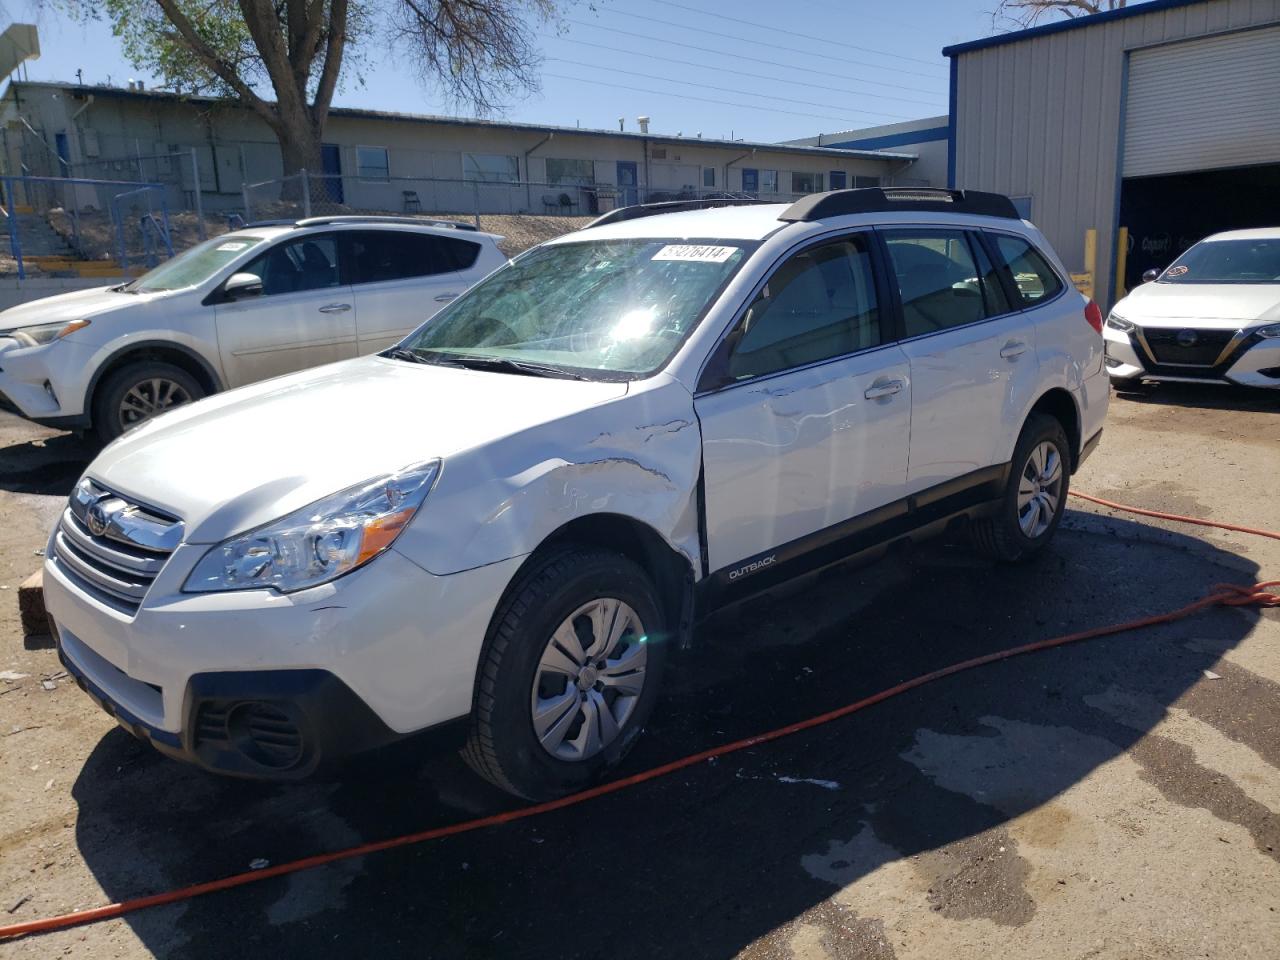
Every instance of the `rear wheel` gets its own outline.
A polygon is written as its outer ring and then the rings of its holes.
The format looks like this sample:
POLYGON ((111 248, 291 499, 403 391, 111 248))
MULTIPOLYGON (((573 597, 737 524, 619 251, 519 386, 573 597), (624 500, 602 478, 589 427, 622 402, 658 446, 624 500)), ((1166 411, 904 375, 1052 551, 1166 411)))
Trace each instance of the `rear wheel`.
POLYGON ((462 756, 475 771, 506 791, 537 801, 584 788, 621 760, 637 738, 654 705, 665 655, 663 643, 649 641, 663 634, 662 610, 650 580, 636 564, 620 555, 589 547, 566 547, 550 552, 524 572, 497 610, 482 658, 471 733, 462 756))
POLYGON ((204 398, 205 391, 194 377, 177 366, 161 361, 143 361, 128 364, 108 375, 96 392, 92 411, 94 431, 102 443, 108 443, 134 427, 171 409, 204 398))
POLYGON ((1043 414, 1033 414, 1026 423, 1016 446, 1005 491, 997 514, 993 517, 975 521, 971 527, 974 544, 980 553, 1003 562, 1012 562, 1030 558, 1047 546, 1060 523, 1068 491, 1071 462, 1070 449, 1064 429, 1056 418, 1043 414))

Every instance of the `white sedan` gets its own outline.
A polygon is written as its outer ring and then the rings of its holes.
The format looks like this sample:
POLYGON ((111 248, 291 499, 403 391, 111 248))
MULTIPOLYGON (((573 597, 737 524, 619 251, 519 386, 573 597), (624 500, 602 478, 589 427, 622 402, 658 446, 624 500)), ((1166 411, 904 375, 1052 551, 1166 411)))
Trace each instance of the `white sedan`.
POLYGON ((1133 384, 1142 379, 1236 384, 1280 389, 1280 227, 1233 231, 1213 235, 1194 245, 1152 281, 1145 283, 1115 305, 1105 325, 1106 363, 1111 379, 1116 385, 1133 384))

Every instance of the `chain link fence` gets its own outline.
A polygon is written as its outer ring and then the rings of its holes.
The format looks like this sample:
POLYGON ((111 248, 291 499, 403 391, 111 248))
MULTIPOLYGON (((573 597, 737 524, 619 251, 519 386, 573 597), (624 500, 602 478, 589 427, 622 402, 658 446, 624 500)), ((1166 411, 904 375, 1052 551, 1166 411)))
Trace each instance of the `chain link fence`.
POLYGON ((173 255, 174 249, 165 184, 83 178, 26 176, 0 178, 0 208, 8 241, 8 251, 20 280, 34 267, 47 274, 104 277, 128 275, 150 267, 173 255))
POLYGON ((372 180, 354 176, 305 173, 243 185, 244 221, 255 221, 369 213, 388 214, 469 216, 478 222, 481 215, 594 216, 623 206, 676 200, 750 198, 789 203, 803 194, 748 194, 690 187, 677 189, 593 183, 394 177, 372 180))

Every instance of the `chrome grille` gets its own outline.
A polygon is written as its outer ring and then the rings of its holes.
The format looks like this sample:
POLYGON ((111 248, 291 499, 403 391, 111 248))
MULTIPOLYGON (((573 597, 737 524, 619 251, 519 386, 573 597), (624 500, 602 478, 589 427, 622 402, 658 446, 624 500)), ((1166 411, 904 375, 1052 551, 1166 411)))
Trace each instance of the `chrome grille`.
POLYGON ((85 478, 77 485, 61 518, 53 539, 53 560, 67 576, 88 593, 126 613, 135 613, 168 557, 181 541, 183 529, 179 521, 121 497, 85 478))

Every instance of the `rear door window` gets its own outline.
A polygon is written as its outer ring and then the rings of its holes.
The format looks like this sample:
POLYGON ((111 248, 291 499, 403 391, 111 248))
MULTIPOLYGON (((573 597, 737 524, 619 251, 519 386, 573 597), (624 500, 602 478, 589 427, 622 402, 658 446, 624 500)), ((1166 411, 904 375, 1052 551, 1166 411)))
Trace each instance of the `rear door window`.
POLYGON ((905 338, 912 338, 982 321, 989 315, 984 292, 984 282, 965 231, 931 227, 919 229, 887 230, 883 234, 901 299, 905 338))
POLYGON ((352 231, 347 240, 350 283, 355 284, 375 283, 444 274, 471 267, 478 257, 479 246, 473 242, 399 230, 380 231, 352 231))
POLYGON ((1063 289, 1063 282, 1049 264, 1046 258, 1027 241, 1021 238, 1002 234, 988 234, 1017 291, 1022 307, 1030 307, 1053 298, 1063 289))

